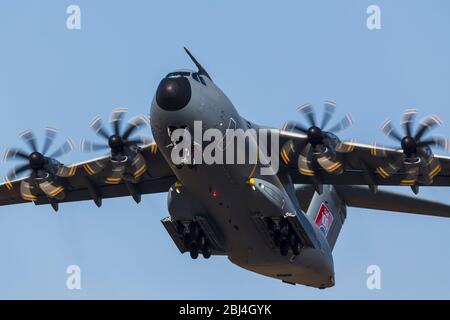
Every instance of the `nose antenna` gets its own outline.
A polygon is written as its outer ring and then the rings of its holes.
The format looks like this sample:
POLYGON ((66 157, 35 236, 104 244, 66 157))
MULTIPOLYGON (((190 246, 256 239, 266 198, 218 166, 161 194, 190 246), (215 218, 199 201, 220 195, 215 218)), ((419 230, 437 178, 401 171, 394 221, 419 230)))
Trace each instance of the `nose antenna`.
POLYGON ((198 73, 202 75, 204 75, 212 81, 211 77, 209 75, 205 69, 203 67, 190 52, 185 46, 184 49, 194 63, 198 69, 198 73))

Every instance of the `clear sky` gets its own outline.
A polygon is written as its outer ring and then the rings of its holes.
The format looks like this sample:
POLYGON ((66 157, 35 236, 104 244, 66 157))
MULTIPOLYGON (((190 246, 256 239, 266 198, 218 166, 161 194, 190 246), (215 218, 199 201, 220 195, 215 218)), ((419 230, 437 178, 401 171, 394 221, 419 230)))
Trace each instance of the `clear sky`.
MULTIPOLYGON (((404 109, 417 106, 422 115, 438 113, 446 124, 450 124, 450 25, 448 1, 370 1, 362 0, 328 1, 71 1, 2 1, 0 5, 0 106, 2 112, 1 149, 22 144, 16 133, 27 128, 35 130, 42 139, 44 126, 51 125, 61 129, 59 138, 93 138, 87 123, 96 114, 107 116, 113 107, 128 107, 131 114, 147 113, 160 78, 173 69, 193 66, 181 48, 190 48, 243 116, 258 123, 279 127, 287 120, 297 119, 296 106, 308 100, 319 108, 323 99, 336 99, 340 115, 351 111, 356 124, 341 136, 368 143, 389 141, 380 133, 379 124, 388 116, 397 124, 404 109), (67 30, 66 9, 72 3, 81 7, 81 30, 67 30), (368 30, 366 9, 372 3, 381 7, 381 30, 368 30)), ((28 204, 0 208, 0 298, 272 298, 276 299, 383 298, 450 298, 450 219, 354 209, 348 209, 348 217, 334 251, 336 287, 324 290, 288 285, 238 268, 224 257, 193 260, 187 255, 180 254, 160 222, 167 214, 166 194, 144 196, 139 206, 129 198, 106 200, 100 210, 91 202, 64 204, 56 215, 50 207, 28 204), (66 267, 79 264, 82 274, 82 290, 67 290, 66 285, 66 267), (382 273, 381 290, 368 290, 366 268, 373 264, 380 266, 382 273)), ((422 188, 420 195, 448 203, 449 188, 422 188)), ((67 162, 89 159, 90 155, 76 152, 60 160, 67 162)), ((450 126, 444 126, 439 132, 450 137, 450 126)), ((3 175, 12 164, 1 164, 0 171, 3 175)))

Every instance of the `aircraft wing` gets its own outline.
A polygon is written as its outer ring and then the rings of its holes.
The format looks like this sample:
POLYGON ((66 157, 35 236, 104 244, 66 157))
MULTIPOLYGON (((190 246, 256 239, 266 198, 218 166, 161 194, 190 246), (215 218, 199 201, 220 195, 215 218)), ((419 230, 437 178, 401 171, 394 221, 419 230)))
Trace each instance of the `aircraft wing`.
MULTIPOLYGON (((172 171, 158 150, 155 144, 150 144, 143 147, 141 153, 145 162, 146 168, 145 172, 141 173, 140 178, 137 183, 125 183, 123 180, 119 181, 111 180, 110 176, 112 171, 109 155, 84 162, 65 167, 66 173, 66 177, 60 179, 60 184, 63 188, 64 197, 56 199, 47 196, 41 189, 43 188, 30 187, 27 183, 22 183, 29 181, 27 177, 13 181, 7 181, 0 185, 0 205, 8 205, 28 202, 33 201, 36 205, 51 204, 56 211, 58 208, 58 203, 88 200, 92 200, 100 207, 102 199, 118 197, 131 196, 139 203, 141 194, 147 194, 163 192, 167 192, 176 179, 172 171), (95 169, 99 164, 103 164, 104 168, 99 172, 94 174, 95 169)), ((52 188, 55 190, 50 189, 47 193, 58 192, 58 189, 52 188)))
MULTIPOLYGON (((360 208, 395 212, 443 217, 450 218, 450 205, 413 196, 385 190, 378 190, 376 194, 372 192, 365 186, 355 186, 337 185, 333 187, 346 206, 360 208)), ((296 187, 296 196, 303 211, 307 212, 310 203, 315 191, 313 185, 301 185, 296 187)))
POLYGON ((450 157, 435 155, 427 165, 427 171, 420 169, 418 173, 413 171, 417 168, 409 169, 404 166, 401 158, 403 154, 402 150, 386 148, 375 145, 368 145, 351 142, 344 142, 339 145, 339 157, 333 162, 327 162, 325 156, 321 165, 312 161, 307 161, 303 151, 297 150, 299 146, 305 147, 307 140, 305 135, 287 131, 279 130, 280 142, 280 164, 289 170, 293 183, 298 184, 309 184, 318 185, 322 184, 345 185, 367 185, 372 188, 379 185, 404 186, 416 187, 420 185, 443 186, 450 186, 450 157), (391 165, 396 165, 395 171, 391 165))

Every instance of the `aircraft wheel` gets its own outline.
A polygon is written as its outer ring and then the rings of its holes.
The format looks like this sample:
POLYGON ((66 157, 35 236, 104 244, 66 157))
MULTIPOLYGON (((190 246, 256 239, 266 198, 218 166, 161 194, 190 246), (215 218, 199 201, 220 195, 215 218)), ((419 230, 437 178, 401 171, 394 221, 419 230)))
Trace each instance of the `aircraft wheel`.
POLYGON ((282 238, 280 242, 280 254, 283 256, 287 256, 289 249, 289 243, 286 238, 282 238))
POLYGON ((209 245, 208 241, 205 241, 205 242, 202 249, 202 254, 205 259, 209 259, 211 255, 212 252, 211 251, 210 245, 209 245))
POLYGON ((292 252, 293 250, 294 255, 298 256, 300 253, 300 248, 299 243, 297 240, 295 243, 291 244, 292 252))
POLYGON ((194 241, 192 244, 191 242, 190 249, 190 255, 192 259, 197 259, 199 254, 199 250, 197 245, 194 241))
POLYGON ((299 241, 297 235, 295 233, 291 232, 290 237, 290 245, 292 250, 295 255, 299 255, 300 251, 299 248, 299 241))

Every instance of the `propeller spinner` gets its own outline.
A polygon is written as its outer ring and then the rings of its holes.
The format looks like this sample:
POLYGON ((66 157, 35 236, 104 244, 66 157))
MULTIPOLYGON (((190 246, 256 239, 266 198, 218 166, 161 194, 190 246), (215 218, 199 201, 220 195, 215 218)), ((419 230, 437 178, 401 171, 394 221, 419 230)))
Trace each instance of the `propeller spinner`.
POLYGON ((48 156, 46 155, 54 142, 57 132, 56 128, 47 127, 45 137, 43 148, 39 151, 35 134, 29 130, 22 132, 19 136, 26 144, 29 150, 28 152, 22 149, 11 148, 6 151, 3 158, 4 161, 11 160, 25 160, 26 162, 10 170, 5 178, 6 183, 16 179, 18 176, 24 173, 29 172, 31 176, 21 181, 20 189, 22 198, 26 200, 33 201, 37 200, 37 188, 43 191, 49 199, 55 199, 60 200, 64 198, 64 187, 59 177, 68 177, 74 175, 75 171, 74 167, 66 167, 55 159, 71 152, 74 148, 74 144, 72 140, 68 139, 58 148, 48 156))
POLYGON ((283 147, 281 152, 282 160, 288 165, 291 157, 296 151, 300 154, 297 161, 300 173, 304 175, 313 177, 316 175, 315 164, 317 164, 328 172, 335 174, 339 174, 343 172, 343 163, 341 154, 350 152, 354 149, 351 144, 342 143, 335 134, 349 127, 353 122, 350 114, 347 114, 343 119, 327 130, 326 129, 335 112, 336 106, 336 102, 327 99, 324 103, 325 109, 320 126, 316 120, 316 116, 312 107, 309 103, 304 104, 296 109, 305 117, 310 127, 306 127, 302 124, 298 122, 288 122, 285 126, 285 130, 302 133, 306 135, 306 139, 300 142, 288 141, 283 147))
MULTIPOLYGON (((442 126, 442 121, 435 115, 431 115, 422 120, 417 130, 413 131, 414 122, 417 112, 415 109, 408 109, 403 113, 402 124, 404 133, 404 137, 395 129, 390 119, 386 119, 381 126, 383 133, 400 144, 401 149, 403 152, 401 156, 396 159, 387 159, 388 164, 385 166, 381 166, 376 169, 379 175, 384 178, 388 178, 402 169, 405 171, 405 176, 400 182, 401 185, 411 186, 414 192, 417 193, 419 184, 423 184, 428 185, 433 183, 433 178, 440 172, 441 168, 439 162, 434 156, 431 147, 434 146, 445 150, 449 150, 449 142, 447 138, 436 135, 426 138, 425 137, 428 132, 437 126, 442 126)), ((386 158, 386 153, 382 153, 378 155, 386 158)))
MULTIPOLYGON (((138 137, 132 137, 141 127, 150 125, 149 118, 142 115, 133 118, 129 121, 127 126, 122 130, 124 117, 128 109, 120 108, 115 108, 110 115, 111 133, 104 127, 100 116, 94 117, 90 124, 90 126, 98 136, 105 141, 100 143, 95 142, 91 142, 84 139, 81 140, 81 150, 85 152, 92 152, 104 150, 110 150, 111 157, 109 161, 111 164, 111 169, 104 182, 111 184, 117 184, 123 179, 132 182, 137 182, 137 180, 146 170, 146 163, 144 158, 140 152, 140 146, 151 143, 151 139, 144 136, 138 137)), ((99 160, 89 164, 83 165, 88 174, 92 175, 104 170, 108 162, 99 160)))

